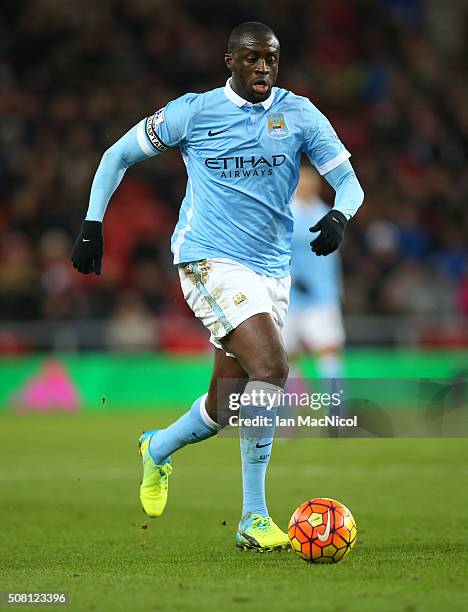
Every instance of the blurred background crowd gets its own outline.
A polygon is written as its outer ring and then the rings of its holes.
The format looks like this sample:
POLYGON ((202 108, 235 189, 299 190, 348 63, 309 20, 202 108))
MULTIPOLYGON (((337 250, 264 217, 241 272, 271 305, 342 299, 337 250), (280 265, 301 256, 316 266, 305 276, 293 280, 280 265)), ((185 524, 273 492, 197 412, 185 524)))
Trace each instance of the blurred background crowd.
MULTIPOLYGON (((185 187, 185 169, 176 150, 130 168, 109 207, 105 222, 105 256, 101 278, 76 274, 69 262, 70 247, 86 211, 91 181, 103 151, 139 120, 188 90, 198 92, 222 85, 228 76, 222 60, 230 28, 245 20, 263 20, 277 32, 283 47, 278 85, 310 98, 329 118, 352 155, 352 161, 366 193, 366 202, 350 225, 342 252, 345 276, 344 305, 350 343, 369 342, 369 329, 376 343, 411 343, 459 346, 468 343, 467 201, 468 197, 468 3, 461 0, 288 0, 227 2, 176 0, 3 0, 0 13, 0 285, 0 351, 23 351, 35 346, 149 348, 184 350, 205 346, 206 336, 185 306, 171 259, 169 242, 185 187)), ((323 198, 331 203, 334 193, 324 184, 323 198)))

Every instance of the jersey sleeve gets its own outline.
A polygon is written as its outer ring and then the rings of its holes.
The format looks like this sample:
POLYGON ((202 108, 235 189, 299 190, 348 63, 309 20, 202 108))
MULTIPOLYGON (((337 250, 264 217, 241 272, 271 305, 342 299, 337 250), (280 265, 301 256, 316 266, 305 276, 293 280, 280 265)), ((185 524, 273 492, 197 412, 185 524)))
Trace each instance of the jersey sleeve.
POLYGON ((335 131, 329 121, 309 100, 306 100, 303 108, 304 142, 302 150, 306 153, 310 161, 321 175, 326 174, 341 164, 351 156, 338 137, 335 131))
POLYGON ((147 155, 153 156, 165 151, 170 147, 176 146, 188 140, 190 122, 193 112, 193 108, 194 94, 187 94, 179 98, 170 102, 164 107, 155 112, 154 114, 142 120, 138 126, 138 141, 141 148, 147 155))

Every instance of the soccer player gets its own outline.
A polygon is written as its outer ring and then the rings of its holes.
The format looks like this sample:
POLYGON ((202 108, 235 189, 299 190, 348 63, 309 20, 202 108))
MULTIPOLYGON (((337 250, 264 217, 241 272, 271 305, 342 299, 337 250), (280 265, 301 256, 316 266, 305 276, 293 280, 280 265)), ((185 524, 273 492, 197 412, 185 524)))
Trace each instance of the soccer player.
POLYGON ((252 431, 247 422, 254 415, 264 415, 271 426, 275 409, 267 410, 266 402, 280 395, 288 374, 288 363, 280 332, 288 308, 290 247, 293 219, 289 204, 298 182, 300 156, 303 151, 336 190, 335 207, 319 221, 319 233, 311 245, 317 254, 328 255, 340 245, 348 221, 363 201, 363 193, 349 161, 350 156, 329 123, 309 100, 275 86, 281 48, 274 32, 264 24, 249 21, 234 28, 229 37, 225 63, 231 75, 225 86, 201 94, 185 94, 141 121, 105 152, 93 181, 87 215, 72 252, 73 266, 81 272, 100 274, 103 253, 102 220, 109 200, 129 166, 177 145, 187 166, 188 182, 171 245, 185 300, 210 332, 214 350, 214 368, 208 392, 195 400, 190 410, 166 429, 147 431, 139 438, 144 471, 139 496, 145 512, 153 518, 163 513, 167 500, 168 477, 172 470, 170 455, 187 444, 193 444, 214 436, 226 421, 228 394, 240 388, 253 401, 239 411, 243 489, 243 508, 236 538, 237 546, 264 550, 288 548, 288 536, 270 518, 265 499, 265 477, 273 440, 273 427, 252 431), (217 382, 234 381, 226 386, 217 382))
POLYGON ((319 377, 331 379, 342 378, 342 367, 341 354, 345 337, 341 312, 341 269, 339 257, 336 252, 326 257, 320 257, 310 252, 309 243, 310 236, 309 229, 314 227, 331 209, 320 199, 320 177, 310 165, 301 167, 299 183, 291 205, 294 217, 294 231, 292 240, 291 281, 290 305, 283 332, 286 351, 291 361, 304 350, 316 354, 319 377))

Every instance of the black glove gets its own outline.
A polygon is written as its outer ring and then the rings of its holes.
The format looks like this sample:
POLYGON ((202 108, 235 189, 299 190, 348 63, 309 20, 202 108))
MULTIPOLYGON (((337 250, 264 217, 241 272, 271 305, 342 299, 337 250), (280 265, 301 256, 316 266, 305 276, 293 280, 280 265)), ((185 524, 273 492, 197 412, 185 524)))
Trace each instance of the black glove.
POLYGON ((81 231, 74 244, 71 255, 71 260, 75 269, 82 273, 87 274, 93 272, 97 275, 101 275, 101 262, 103 255, 104 246, 103 242, 102 223, 98 221, 91 221, 85 220, 82 224, 81 231))
POLYGON ((321 233, 310 243, 313 252, 317 255, 328 255, 337 249, 341 244, 347 224, 347 219, 344 214, 339 211, 332 209, 308 231, 321 233))

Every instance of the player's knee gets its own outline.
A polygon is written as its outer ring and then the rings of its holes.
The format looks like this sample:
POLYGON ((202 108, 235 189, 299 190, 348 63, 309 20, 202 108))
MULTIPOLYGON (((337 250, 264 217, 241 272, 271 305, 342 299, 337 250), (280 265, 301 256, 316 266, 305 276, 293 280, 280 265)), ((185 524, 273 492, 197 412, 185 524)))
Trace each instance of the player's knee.
POLYGON ((289 369, 287 356, 284 350, 276 352, 274 355, 268 355, 263 359, 259 360, 251 369, 248 373, 251 380, 264 380, 269 381, 279 386, 283 386, 287 380, 289 369))

